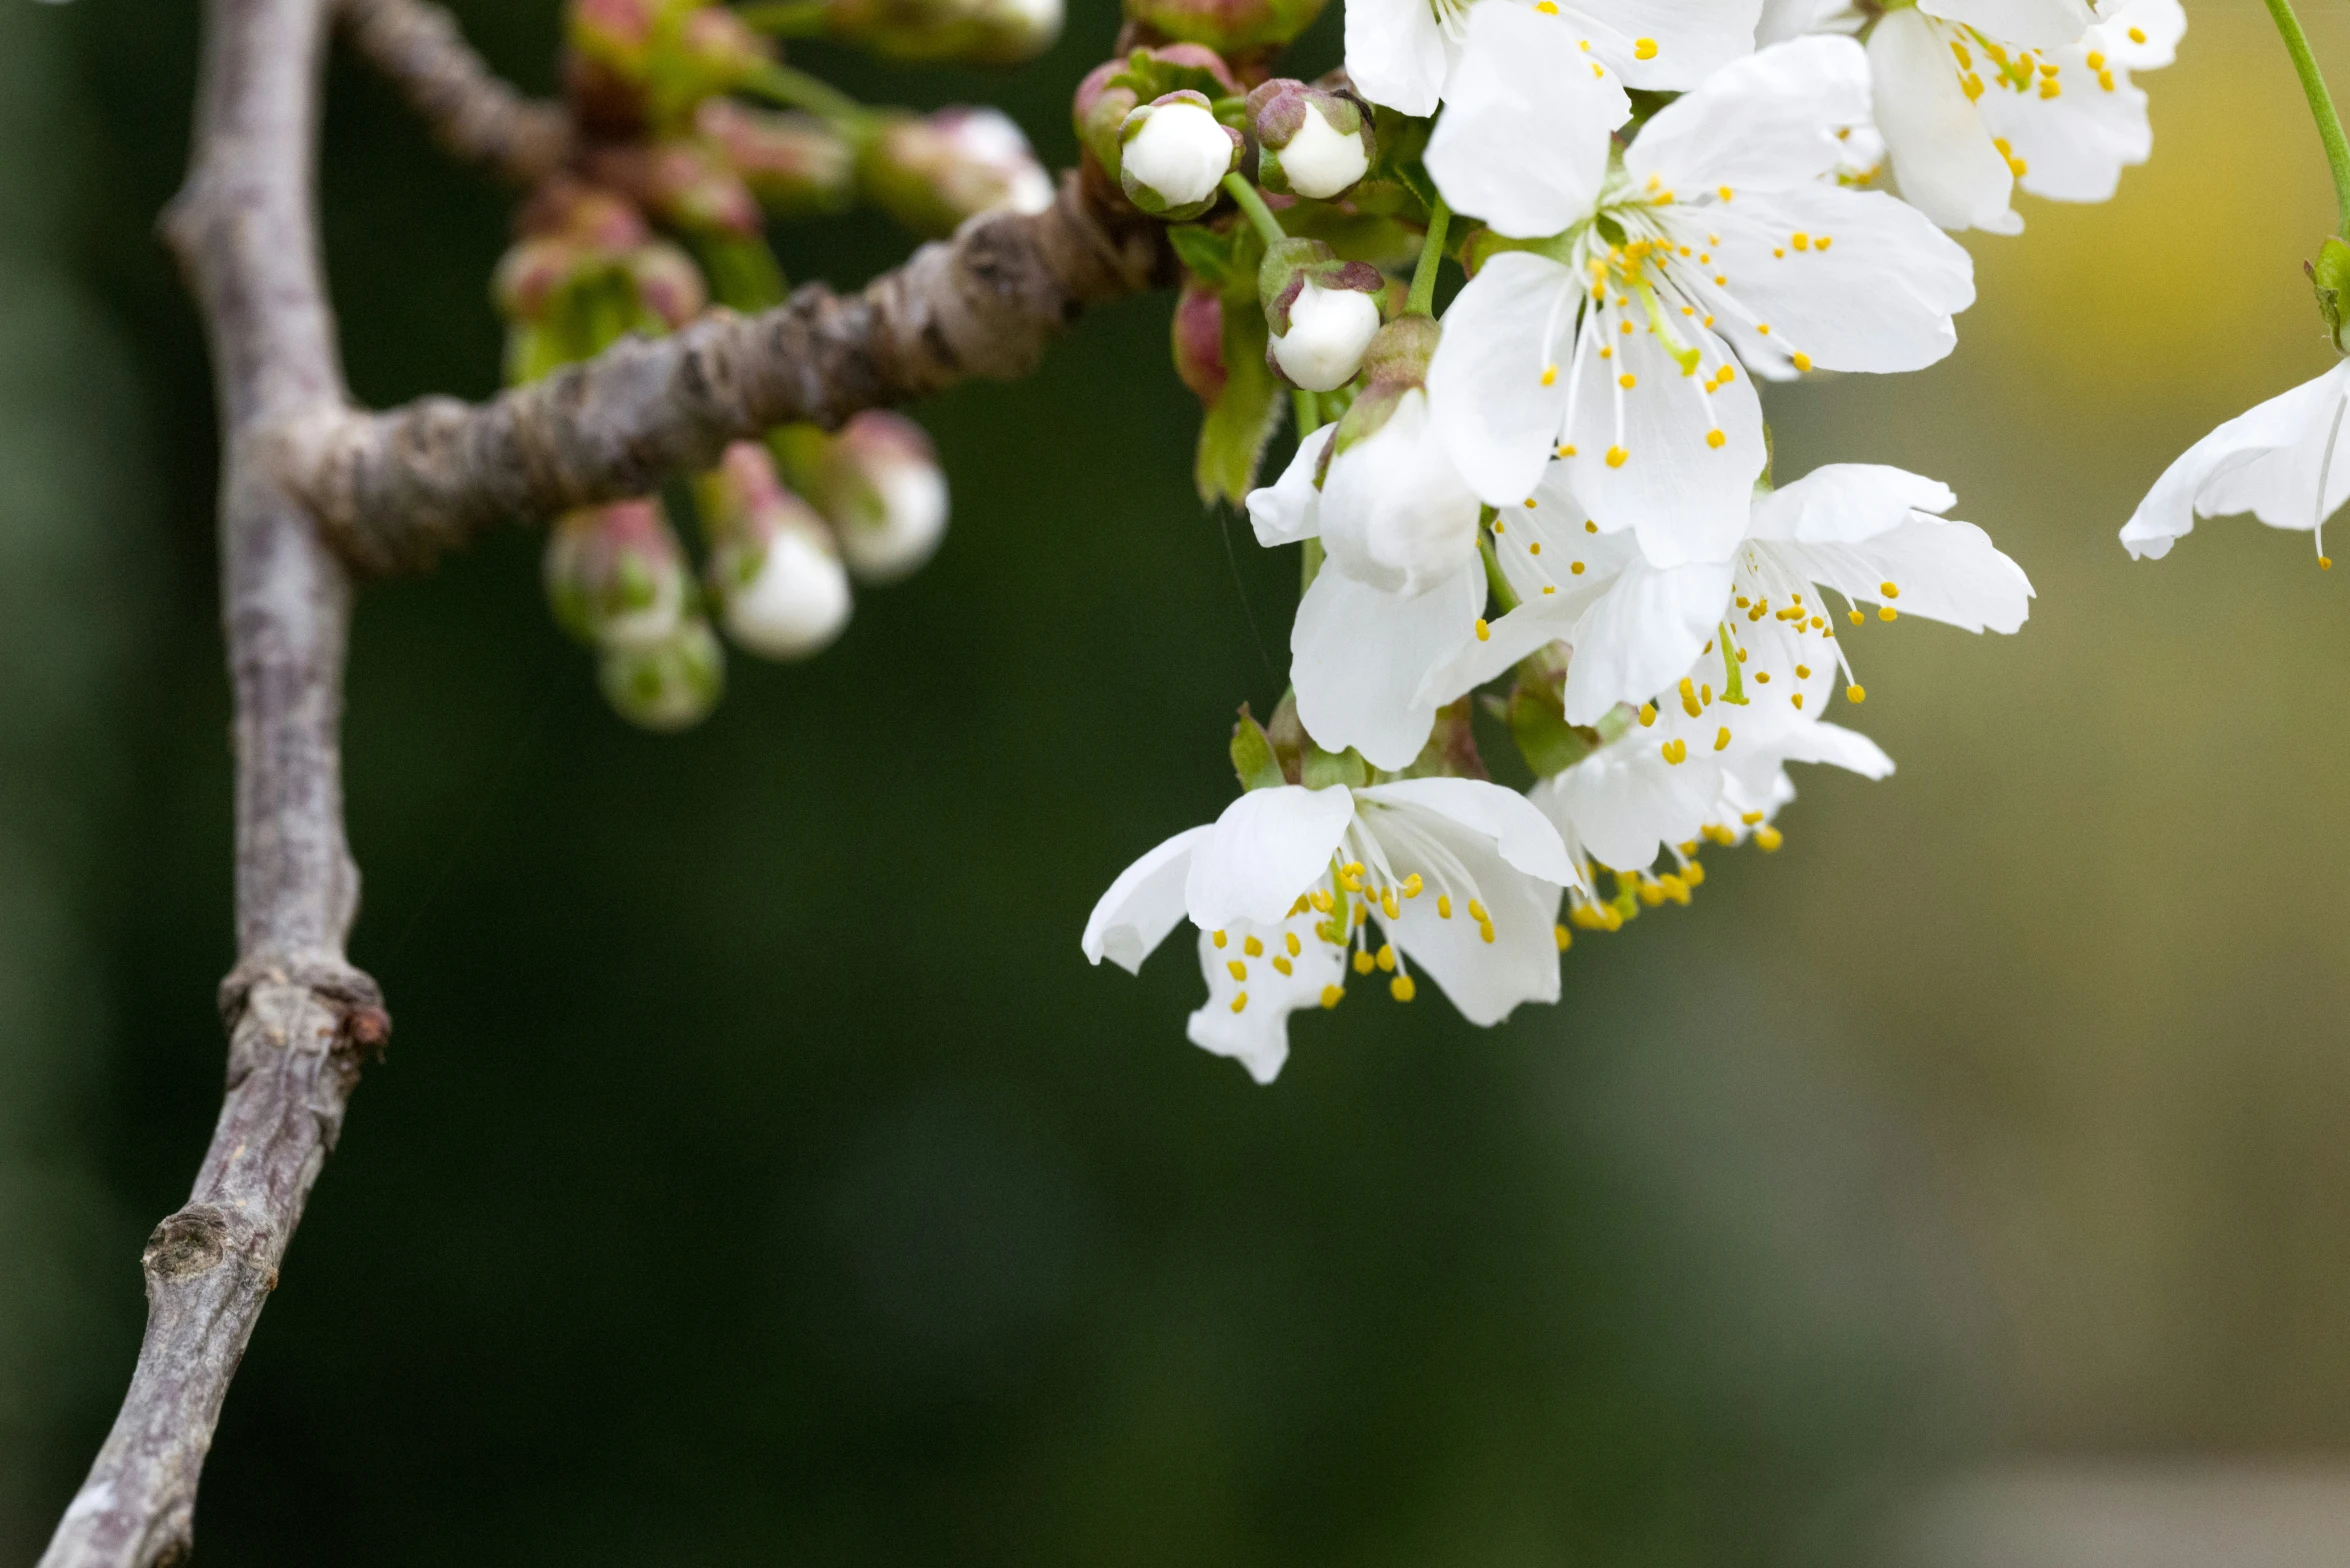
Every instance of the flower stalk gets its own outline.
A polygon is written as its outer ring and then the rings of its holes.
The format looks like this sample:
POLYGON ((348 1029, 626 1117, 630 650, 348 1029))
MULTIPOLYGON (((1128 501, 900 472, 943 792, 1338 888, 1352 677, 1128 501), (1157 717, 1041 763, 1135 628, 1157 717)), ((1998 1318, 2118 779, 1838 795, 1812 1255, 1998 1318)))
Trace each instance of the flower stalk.
POLYGON ((2337 202, 2337 234, 2350 241, 2350 143, 2306 35, 2289 0, 2266 0, 2267 7, 2290 57, 2308 103, 2329 164, 2337 202))

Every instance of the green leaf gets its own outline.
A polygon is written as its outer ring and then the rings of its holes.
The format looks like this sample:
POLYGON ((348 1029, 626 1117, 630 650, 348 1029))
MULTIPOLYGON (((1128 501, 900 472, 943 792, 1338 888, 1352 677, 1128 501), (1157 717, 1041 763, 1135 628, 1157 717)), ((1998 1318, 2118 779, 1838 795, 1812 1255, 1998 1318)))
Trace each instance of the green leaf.
POLYGON ((1516 683, 1509 696, 1507 716, 1514 739, 1528 764, 1539 777, 1552 777, 1577 763, 1596 749, 1601 739, 1593 729, 1569 725, 1563 718, 1563 665, 1554 648, 1543 650, 1521 662, 1516 683))
POLYGON ((1369 784, 1372 773, 1366 761, 1352 747, 1340 754, 1332 754, 1310 744, 1303 763, 1302 781, 1307 788, 1318 789, 1338 784, 1358 789, 1369 784))
POLYGON ((1204 504, 1212 505, 1220 499, 1239 505, 1254 484, 1263 453, 1284 406, 1283 388, 1265 362, 1269 333, 1262 312, 1250 305, 1228 306, 1223 313, 1222 353, 1227 375, 1223 389, 1202 422, 1195 465, 1195 483, 1204 504))
POLYGON ((1230 746, 1230 754, 1236 774, 1244 790, 1282 787, 1287 783, 1266 732, 1253 717, 1246 703, 1240 707, 1230 746))

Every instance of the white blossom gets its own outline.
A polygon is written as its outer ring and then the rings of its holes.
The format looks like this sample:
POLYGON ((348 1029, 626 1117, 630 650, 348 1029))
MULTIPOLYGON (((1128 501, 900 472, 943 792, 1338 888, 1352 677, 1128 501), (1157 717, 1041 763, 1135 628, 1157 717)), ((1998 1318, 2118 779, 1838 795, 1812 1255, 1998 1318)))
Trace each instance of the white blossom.
POLYGON ((1760 0, 1483 0, 1346 0, 1345 53, 1349 79, 1368 100, 1416 117, 1432 114, 1440 101, 1473 99, 1475 89, 1454 79, 1479 12, 1510 5, 1554 19, 1571 36, 1581 57, 1574 79, 1563 77, 1553 84, 1555 92, 1568 93, 1585 73, 1645 89, 1682 90, 1693 87, 1721 65, 1752 49, 1760 0))
POLYGON ((2248 513, 2273 528, 2310 531, 2323 564, 2322 526, 2350 497, 2350 452, 2343 449, 2345 409, 2350 402, 2350 360, 2344 360, 2323 374, 2224 423, 2184 452, 2161 476, 2119 535, 2133 557, 2158 559, 2194 527, 2196 519, 2248 513))
MULTIPOLYGON (((1542 242, 1490 258, 1449 308, 1427 381, 1437 424, 1461 472, 1484 501, 1507 510, 1531 494, 1554 456, 1571 464, 1575 489, 1605 528, 1634 528, 1646 558, 1661 567, 1723 558, 1745 529, 1749 491, 1765 460, 1760 408, 1744 370, 1776 379, 1816 368, 1882 372, 1915 369, 1944 357, 1956 341, 1951 315, 1973 301, 1972 266, 1964 251, 1915 211, 1886 195, 1842 189, 1829 178, 1844 154, 1837 130, 1866 119, 1867 66, 1859 46, 1843 37, 1807 37, 1742 58, 1655 114, 1636 136, 1593 203, 1561 233, 1550 191, 1481 214, 1499 232, 1542 242)), ((1492 157, 1514 156, 1497 121, 1492 157)))

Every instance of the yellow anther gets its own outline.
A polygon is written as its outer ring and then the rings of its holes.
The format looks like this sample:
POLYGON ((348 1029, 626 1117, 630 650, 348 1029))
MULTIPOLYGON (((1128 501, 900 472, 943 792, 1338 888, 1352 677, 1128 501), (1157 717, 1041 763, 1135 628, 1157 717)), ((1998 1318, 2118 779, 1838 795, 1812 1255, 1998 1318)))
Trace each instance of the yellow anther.
POLYGON ((1855 625, 1863 624, 1865 618, 1863 612, 1855 608, 1848 612, 1851 623, 1855 625))
POLYGON ((1769 671, 1758 671, 1755 676, 1756 681, 1760 684, 1768 684, 1771 678, 1769 671))
POLYGON ((1620 333, 1623 335, 1631 335, 1634 329, 1633 323, 1628 319, 1620 322, 1620 333))
POLYGON ((1657 41, 1651 38, 1642 37, 1635 40, 1634 54, 1637 59, 1644 61, 1655 58, 1659 47, 1657 41))
POLYGON ((2320 556, 2317 561, 2322 570, 2330 570, 2332 563, 2330 557, 2320 556))
POLYGON ((1798 679, 1808 679, 1811 672, 1807 665, 1797 664, 1794 673, 1798 679))
POLYGON ((1764 820, 1764 813, 1760 811, 1749 811, 1741 814, 1741 823, 1750 827, 1760 823, 1764 820))
POLYGON ((1244 991, 1236 994, 1230 1005, 1230 1011, 1235 1014, 1239 1014, 1245 1009, 1248 999, 1247 993, 1244 991))
POLYGON ((1325 1009, 1334 1009, 1343 998, 1344 992, 1341 986, 1335 984, 1325 985, 1320 998, 1320 1005, 1325 1009))
POLYGON ((1218 949, 1222 949, 1227 944, 1227 933, 1223 930, 1217 930, 1212 933, 1212 944, 1218 949))
POLYGON ((1387 918, 1391 920, 1399 918, 1400 912, 1400 901, 1396 889, 1391 886, 1381 894, 1381 907, 1387 918))
POLYGON ((1562 952, 1568 950, 1572 944, 1572 935, 1565 924, 1554 924, 1554 937, 1557 949, 1562 952))
POLYGON ((1287 932, 1284 936, 1285 947, 1289 956, 1294 957, 1300 954, 1302 945, 1300 939, 1295 932, 1287 932))
POLYGON ((2147 36, 2142 28, 2134 26, 2127 31, 2127 35, 2133 43, 2143 45, 2147 40, 2147 36))
POLYGON ((1402 885, 1402 893, 1407 900, 1416 898, 1424 890, 1424 883, 1421 875, 1415 872, 1406 878, 1402 885))
POLYGON ((1734 195, 1733 188, 1727 185, 1718 186, 1717 193, 1720 199, 1725 202, 1732 200, 1734 195))
POLYGON ((1490 639, 1490 627, 1488 622, 1480 617, 1475 622, 1475 633, 1478 641, 1486 641, 1490 639))
POLYGON ((1811 629, 1819 630, 1825 627, 1826 623, 1823 617, 1813 614, 1808 623, 1811 629))
POLYGON ((1894 607, 1888 605, 1879 607, 1878 615, 1881 622, 1894 622, 1898 617, 1898 612, 1894 607))
POLYGON ((1248 957, 1253 958, 1262 956, 1264 949, 1262 941, 1256 935, 1250 935, 1244 939, 1243 950, 1248 957))
POLYGON ((1653 725, 1657 716, 1657 710, 1653 703, 1644 703, 1641 707, 1638 715, 1639 723, 1645 728, 1653 725))
POLYGON ((1556 383, 1558 368, 1555 363, 1545 365, 1540 378, 1540 384, 1546 388, 1556 383))
POLYGON ((1578 561, 1570 563, 1570 575, 1581 575, 1586 571, 1585 563, 1578 561))
POLYGON ((1599 530, 1595 520, 1587 519, 1584 525, 1585 533, 1592 534, 1596 534, 1599 530))
POLYGON ((1634 374, 1627 372, 1619 376, 1619 384, 1622 388, 1630 389, 1637 385, 1637 379, 1634 374))
POLYGON ((1437 906, 1439 918, 1449 920, 1452 916, 1452 905, 1449 895, 1440 895, 1437 906))
POLYGON ((1706 439, 1709 448, 1720 450, 1726 443, 1727 438, 1725 432, 1718 428, 1709 430, 1706 439))
POLYGON ((1528 545, 1529 554, 1533 556, 1539 556, 1542 548, 1540 541, 1536 541, 1528 545))
POLYGON ((1797 352, 1792 355, 1792 363, 1795 369, 1800 372, 1808 372, 1812 367, 1812 362, 1807 354, 1797 352))
POLYGON ((1810 245, 1810 237, 1807 233, 1798 231, 1791 236, 1791 242, 1794 248, 1799 251, 1808 250, 1810 245))
POLYGON ((1612 468, 1619 468, 1623 466, 1629 455, 1627 450, 1620 445, 1610 447, 1606 454, 1606 464, 1612 468))
POLYGON ((1740 609, 1750 608, 1752 601, 1748 596, 1740 595, 1734 599, 1735 606, 1740 609))
POLYGON ((1494 926, 1489 920, 1480 924, 1480 939, 1486 944, 1490 945, 1495 943, 1497 939, 1494 926))
POLYGON ((1880 591, 1886 599, 1896 599, 1899 595, 1898 585, 1891 581, 1885 581, 1880 584, 1880 591))
POLYGON ((1391 997, 1399 1003, 1410 1003, 1416 994, 1416 986, 1409 975, 1398 974, 1391 980, 1389 988, 1391 997))
POLYGON ((1857 704, 1865 701, 1866 691, 1860 684, 1850 684, 1846 689, 1846 694, 1848 701, 1857 704))
POLYGON ((1721 726, 1718 731, 1713 750, 1719 751, 1723 750, 1730 744, 1732 737, 1732 731, 1726 726, 1721 726))
POLYGON ((1661 885, 1653 881, 1645 880, 1638 884, 1636 891, 1639 902, 1646 907, 1658 907, 1664 901, 1665 895, 1661 885))
POLYGON ((1754 829, 1754 839, 1759 848, 1766 852, 1774 852, 1782 846, 1784 839, 1782 832, 1773 826, 1766 824, 1754 829))
POLYGON ((1663 744, 1660 749, 1664 760, 1673 765, 1677 765, 1686 760, 1686 742, 1677 738, 1663 744))
MULTIPOLYGON (((1311 906, 1309 898, 1304 895, 1300 895, 1291 907, 1286 918, 1292 918, 1309 910, 1311 906)), ((1293 935, 1290 939, 1294 952, 1296 940, 1293 935)))
POLYGON ((1310 903, 1317 912, 1328 914, 1334 909, 1335 899, 1327 889, 1316 889, 1309 896, 1310 903))
POLYGON ((1551 595, 1556 593, 1556 585, 1545 585, 1542 590, 1544 595, 1551 595))
POLYGON ((1680 872, 1680 877, 1688 887, 1693 888, 1702 885, 1704 878, 1704 869, 1700 863, 1693 859, 1684 864, 1680 872))
POLYGON ((1679 683, 1679 691, 1683 709, 1687 715, 1693 718, 1699 716, 1701 709, 1693 681, 1685 676, 1679 683))
POLYGON ((1535 510, 1538 504, 1534 498, 1529 497, 1522 502, 1523 507, 1528 510, 1535 510))
POLYGON ((1247 974, 1247 967, 1245 962, 1236 959, 1227 961, 1227 969, 1235 981, 1245 981, 1247 974))
MULTIPOLYGON (((1743 664, 1748 661, 1748 649, 1740 648, 1735 651, 1736 662, 1743 664)), ((1703 652, 1710 652, 1712 647, 1710 643, 1703 652)))
POLYGON ((2060 84, 2054 76, 2050 75, 2042 79, 2039 84, 2039 96, 2044 99, 2053 99, 2060 96, 2061 90, 2060 84))
POLYGON ((1689 884, 1680 876, 1667 872, 1658 878, 1658 885, 1663 895, 1681 906, 1686 907, 1691 901, 1689 884))
POLYGON ((1792 705, 1799 711, 1803 708, 1805 699, 1803 693, 1797 692, 1791 696, 1792 705))
POLYGON ((1472 918, 1480 923, 1485 923, 1489 921, 1490 917, 1486 908, 1479 900, 1472 898, 1467 905, 1467 911, 1472 918))
POLYGON ((1353 953, 1352 964, 1357 974, 1370 974, 1377 965, 1368 950, 1358 949, 1353 953))
MULTIPOLYGON (((1717 386, 1730 384, 1735 378, 1735 371, 1732 365, 1726 362, 1718 368, 1714 379, 1717 386)), ((1711 326, 1711 317, 1706 324, 1711 326)))
POLYGON ((1294 972, 1294 967, 1290 958, 1286 956, 1276 955, 1272 961, 1274 969, 1284 976, 1291 976, 1294 972))
POLYGON ((1376 966, 1383 971, 1392 972, 1396 969, 1396 955, 1392 944, 1382 944, 1373 957, 1376 966))
POLYGON ((1533 9, 1542 14, 1554 16, 1559 15, 1559 9, 1554 0, 1539 0, 1533 9))
POLYGON ((1832 241, 1831 236, 1821 235, 1815 241, 1815 248, 1820 251, 1824 251, 1830 248, 1832 241))
POLYGON ((1573 458, 1576 454, 1576 448, 1570 444, 1562 444, 1556 448, 1556 455, 1561 458, 1573 458))

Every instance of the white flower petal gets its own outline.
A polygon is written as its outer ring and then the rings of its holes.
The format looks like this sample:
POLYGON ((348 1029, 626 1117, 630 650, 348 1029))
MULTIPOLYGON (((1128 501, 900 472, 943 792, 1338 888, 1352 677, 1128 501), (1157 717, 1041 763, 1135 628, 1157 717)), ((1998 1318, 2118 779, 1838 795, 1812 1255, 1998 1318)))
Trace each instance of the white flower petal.
POLYGON ((2022 568, 1995 548, 1988 535, 1972 524, 1911 513, 1900 526, 1854 545, 1781 545, 1772 547, 1782 560, 1805 578, 1861 603, 1894 603, 1903 616, 1915 615, 1975 631, 2015 632, 2028 616, 2033 590, 2022 568), (1897 586, 1898 596, 1882 593, 1886 581, 1897 586))
POLYGON ((1601 0, 1597 3, 1563 7, 1564 18, 1592 41, 1592 50, 1630 86, 1647 90, 1685 91, 1696 87, 1718 70, 1754 50, 1762 0, 1601 0), (1649 45, 1643 59, 1641 44, 1649 45))
POLYGON ((1342 981, 1344 964, 1343 949, 1318 939, 1311 929, 1318 917, 1308 914, 1272 925, 1237 920, 1224 929, 1225 941, 1220 948, 1209 931, 1200 932, 1198 952, 1209 992, 1206 1002, 1188 1017, 1186 1034, 1191 1042, 1212 1053, 1239 1061, 1259 1085, 1272 1083, 1288 1057, 1288 1016, 1299 1010, 1320 1006, 1325 988, 1342 981), (1245 948, 1249 939, 1256 938, 1263 951, 1251 957, 1245 948), (1291 936, 1298 938, 1296 954, 1287 951, 1291 936))
POLYGON ((1427 116, 1435 111, 1458 48, 1446 35, 1427 0, 1345 0, 1344 35, 1345 67, 1354 88, 1370 101, 1410 116, 1427 116))
POLYGON ((1194 846, 1185 888, 1186 910, 1195 924, 1211 932, 1239 919, 1270 925, 1286 918, 1297 897, 1322 873, 1354 814, 1353 796, 1341 785, 1311 791, 1295 785, 1245 792, 1221 814, 1208 837, 1194 846))
POLYGON ((1269 547, 1298 542, 1319 535, 1319 496, 1315 481, 1322 453, 1336 433, 1336 425, 1324 425, 1307 436, 1275 484, 1251 491, 1244 502, 1259 544, 1269 547))
POLYGON ((2191 532, 2196 518, 2249 512, 2273 527, 2311 529, 2340 506, 2350 488, 2350 450, 2341 438, 2345 393, 2350 390, 2350 359, 2323 374, 2219 426, 2170 465, 2121 532, 2121 540, 2136 558, 2162 558, 2175 539, 2191 532))
POLYGON ((1599 77, 1571 19, 1515 3, 1473 5, 1461 57, 1425 156, 1426 168, 1447 201, 1458 211, 1483 217, 1499 234, 1535 239, 1561 232, 1589 216, 1608 165, 1611 130, 1630 116, 1630 102, 1614 77, 1599 77))
MULTIPOLYGON (((1412 827, 1436 841, 1474 881, 1495 938, 1487 943, 1481 927, 1457 901, 1450 918, 1443 918, 1432 892, 1401 903, 1395 921, 1378 914, 1377 922, 1410 964, 1435 981, 1466 1019, 1483 1027, 1499 1023, 1522 1002, 1555 1002, 1561 992, 1555 931, 1561 888, 1554 882, 1513 869, 1483 832, 1463 827, 1440 816, 1416 814, 1412 827)), ((1408 854, 1390 855, 1399 874, 1426 870, 1408 854)), ((1558 834, 1529 804, 1525 811, 1554 844, 1558 834)), ((1470 783, 1464 780, 1421 780, 1414 783, 1470 783)), ((1488 786, 1521 802, 1515 793, 1488 786)))
POLYGON ((2104 53, 2112 62, 2132 71, 2165 67, 2173 63, 2188 22, 2178 0, 2126 0, 2122 4, 2102 3, 2098 6, 2101 22, 2084 37, 2084 45, 2104 53))
POLYGON ((1966 251, 1913 208, 1882 193, 1857 192, 1823 184, 1721 209, 1713 215, 1723 241, 1714 251, 1730 291, 1759 325, 1722 322, 1749 365, 1762 370, 1801 352, 1815 368, 1875 372, 1907 371, 1941 360, 1956 344, 1953 315, 1974 301, 1972 262, 1966 251), (1797 233, 1805 235, 1804 248, 1792 243, 1797 233))
POLYGON ((2033 49, 2055 48, 2078 40, 2096 18, 2088 0, 1922 0, 1918 8, 1934 16, 1972 27, 1991 38, 2033 49))
POLYGON ((1097 903, 1090 916, 1080 944, 1088 962, 1098 965, 1105 957, 1130 973, 1138 973, 1143 960, 1162 942, 1185 912, 1185 883, 1193 851, 1214 829, 1204 824, 1170 838, 1127 867, 1097 903))
POLYGON ((1658 568, 1642 560, 1629 565, 1583 617, 1571 636, 1572 651, 1564 691, 1564 718, 1571 724, 1592 724, 1621 702, 1638 703, 1674 682, 1698 658, 1730 606, 1732 570, 1727 561, 1658 568))
POLYGON ((2085 51, 2077 46, 2059 52, 2061 92, 2052 98, 2038 92, 1986 91, 1980 107, 1987 133, 2005 140, 2026 169, 2019 182, 2024 190, 2046 199, 2096 203, 2113 197, 2123 168, 2146 163, 2154 144, 2144 91, 2122 79, 2107 88, 2085 64, 2085 51))
POLYGON ((1426 744, 1439 702, 1421 700, 1422 683, 1471 628, 1487 596, 1482 565, 1472 552, 1453 575, 1419 595, 1398 595, 1362 584, 1333 569, 1320 571, 1302 599, 1292 634, 1292 670, 1299 720, 1313 740, 1327 752, 1355 748, 1376 767, 1393 771, 1410 766, 1426 744))
MULTIPOLYGON (((1494 842, 1497 855, 1519 871, 1563 886, 1580 884, 1580 877, 1551 824, 1517 792, 1481 780, 1434 777, 1393 781, 1357 791, 1358 799, 1381 806, 1406 808, 1438 816, 1494 842)), ((1366 824, 1376 834, 1380 828, 1376 817, 1366 817, 1366 824)))
POLYGON ((1560 344, 1545 341, 1545 331, 1569 332, 1580 284, 1562 263, 1526 252, 1505 252, 1487 261, 1449 306, 1428 376, 1428 393, 1435 422, 1457 467, 1480 499, 1495 506, 1514 506, 1534 491, 1553 455, 1567 405, 1570 377, 1554 358, 1560 344))
POLYGON ((1806 184, 1835 168, 1843 152, 1835 132, 1870 119, 1868 61, 1859 44, 1848 38, 1815 35, 1772 46, 1725 66, 1695 89, 1659 110, 1640 130, 1625 154, 1625 168, 1637 188, 1654 175, 1666 189, 1687 194, 1726 185, 1738 190, 1784 189, 1806 184))
POLYGON ((1942 514, 1955 504, 1955 495, 1942 483, 1895 467, 1871 464, 1830 464, 1813 470, 1802 478, 1756 499, 1750 537, 1766 540, 1797 540, 1810 543, 1855 543, 1905 524, 1911 510, 1942 514))
POLYGON ((1427 393, 1417 388, 1404 392, 1386 422, 1370 436, 1337 453, 1327 473, 1319 509, 1329 565, 1370 585, 1417 594, 1452 576, 1477 550, 1479 502, 1459 473, 1432 418, 1427 393))
POLYGON ((1534 787, 1532 801, 1604 866, 1628 870, 1649 866, 1667 845, 1691 840, 1709 819, 1721 792, 1722 770, 1712 754, 1693 748, 1684 764, 1668 764, 1659 756, 1657 730, 1636 728, 1622 739, 1534 787))
POLYGON ((2014 177, 2007 160, 1994 146, 1976 102, 1969 99, 1956 74, 1950 47, 1923 13, 1913 8, 1886 14, 1872 31, 1866 50, 1874 79, 1874 112, 1902 196, 1943 228, 1998 227, 2006 223, 2014 177))

